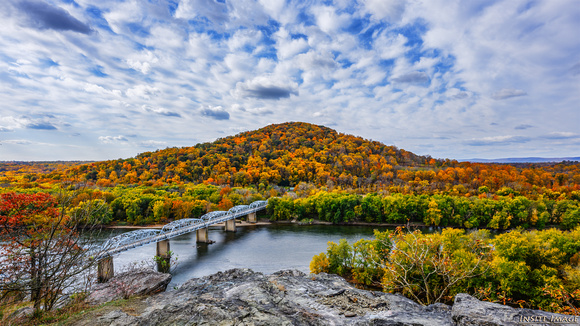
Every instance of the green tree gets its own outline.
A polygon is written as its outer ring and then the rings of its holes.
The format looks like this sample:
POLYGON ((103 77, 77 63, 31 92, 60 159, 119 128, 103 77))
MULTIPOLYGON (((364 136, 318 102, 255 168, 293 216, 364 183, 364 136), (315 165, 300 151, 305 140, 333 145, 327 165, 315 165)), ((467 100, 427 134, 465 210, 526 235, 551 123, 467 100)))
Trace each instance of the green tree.
POLYGON ((424 235, 417 231, 408 234, 400 230, 390 236, 394 248, 385 263, 384 270, 383 286, 386 291, 393 292, 400 292, 425 305, 440 302, 449 302, 454 294, 458 292, 467 281, 485 273, 490 249, 485 242, 467 241, 467 237, 460 232, 454 231, 445 232, 441 235, 424 235))
POLYGON ((563 215, 561 224, 563 229, 568 230, 573 229, 580 225, 580 208, 569 208, 563 215))
POLYGON ((435 199, 431 199, 428 205, 428 209, 425 215, 424 222, 427 225, 433 225, 437 226, 440 224, 442 217, 442 213, 438 206, 438 204, 436 200, 435 199))
POLYGON ((349 243, 344 239, 340 239, 339 243, 337 244, 333 242, 328 243, 327 255, 329 263, 329 272, 340 275, 345 275, 349 274, 352 268, 353 264, 353 250, 349 243))

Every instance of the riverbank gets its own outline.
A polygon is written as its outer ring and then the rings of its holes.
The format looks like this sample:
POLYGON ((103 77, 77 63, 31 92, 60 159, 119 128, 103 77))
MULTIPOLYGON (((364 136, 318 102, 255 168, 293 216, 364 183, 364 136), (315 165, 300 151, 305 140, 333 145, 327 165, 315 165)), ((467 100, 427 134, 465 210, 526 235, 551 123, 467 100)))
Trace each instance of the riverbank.
MULTIPOLYGON (((350 226, 380 227, 387 227, 391 228, 398 227, 420 228, 429 227, 422 223, 395 224, 393 223, 376 223, 360 222, 334 223, 326 221, 314 220, 306 222, 294 220, 290 221, 273 221, 262 219, 255 223, 251 223, 244 220, 236 220, 236 227, 262 226, 267 225, 327 225, 350 226)), ((103 228, 112 229, 162 229, 165 224, 156 224, 152 225, 107 225, 103 228)), ((213 227, 218 226, 225 227, 225 222, 212 224, 213 227)))

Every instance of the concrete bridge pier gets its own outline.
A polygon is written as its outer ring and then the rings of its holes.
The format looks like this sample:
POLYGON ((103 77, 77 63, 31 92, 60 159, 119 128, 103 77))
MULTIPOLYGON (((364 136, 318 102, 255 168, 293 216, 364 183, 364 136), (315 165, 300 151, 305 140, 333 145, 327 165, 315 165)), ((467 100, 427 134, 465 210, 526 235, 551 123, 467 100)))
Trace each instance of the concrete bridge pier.
POLYGON ((165 240, 157 242, 156 256, 157 266, 158 271, 164 273, 168 273, 170 268, 170 261, 171 257, 169 240, 165 240))
POLYGON ((113 257, 109 256, 98 261, 97 264, 97 282, 101 283, 105 283, 106 282, 114 276, 114 272, 113 257))
POLYGON ((210 243, 211 241, 209 240, 208 233, 208 227, 196 230, 196 242, 199 243, 210 243))
POLYGON ((225 231, 230 232, 235 232, 236 230, 235 219, 230 219, 225 222, 225 231))
POLYGON ((250 223, 257 223, 257 214, 256 212, 252 212, 247 215, 247 221, 250 223))

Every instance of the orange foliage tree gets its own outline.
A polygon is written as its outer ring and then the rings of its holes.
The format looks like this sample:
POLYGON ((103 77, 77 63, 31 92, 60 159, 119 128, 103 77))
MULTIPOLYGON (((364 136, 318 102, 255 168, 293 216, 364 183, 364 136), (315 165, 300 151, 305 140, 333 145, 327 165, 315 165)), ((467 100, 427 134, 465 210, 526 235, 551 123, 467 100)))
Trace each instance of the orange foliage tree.
POLYGON ((90 247, 90 237, 81 237, 76 230, 80 224, 85 224, 88 220, 83 218, 91 213, 77 214, 72 218, 66 214, 66 201, 64 196, 58 199, 46 193, 24 194, 11 192, 0 195, 0 273, 0 295, 4 298, 29 298, 33 303, 35 311, 46 310, 51 310, 58 299, 62 297, 64 289, 72 289, 73 285, 78 284, 78 278, 91 264, 91 260, 86 257, 87 251, 90 247))

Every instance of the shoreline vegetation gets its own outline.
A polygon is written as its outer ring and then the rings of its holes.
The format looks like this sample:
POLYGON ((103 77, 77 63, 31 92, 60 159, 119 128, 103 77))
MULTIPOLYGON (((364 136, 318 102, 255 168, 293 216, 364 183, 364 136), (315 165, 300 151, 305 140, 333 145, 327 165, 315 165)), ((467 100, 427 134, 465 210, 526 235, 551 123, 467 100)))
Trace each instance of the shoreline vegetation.
MULTIPOLYGON (((423 223, 382 223, 360 222, 347 222, 335 223, 313 219, 305 221, 293 220, 286 220, 276 221, 262 218, 255 223, 251 223, 244 220, 236 219, 236 227, 268 226, 273 225, 294 225, 298 226, 321 225, 328 225, 362 227, 371 227, 390 228, 394 229, 400 227, 404 227, 410 230, 419 230, 433 228, 442 230, 448 227, 427 225, 423 223)), ((165 224, 154 224, 150 225, 103 225, 102 228, 107 229, 162 229, 165 224)), ((467 231, 488 230, 495 231, 495 229, 483 227, 468 229, 470 228, 454 226, 451 228, 462 229, 467 231)), ((225 222, 213 224, 209 227, 225 227, 225 222)), ((544 229, 561 229, 556 225, 546 225, 544 229)), ((524 229, 520 227, 518 230, 534 231, 538 229, 532 227, 524 229)), ((510 229, 502 231, 509 231, 510 229)))
POLYGON ((462 229, 446 228, 439 233, 425 234, 418 230, 410 231, 400 227, 393 231, 375 231, 374 239, 362 239, 351 244, 342 238, 339 243, 329 242, 327 251, 314 256, 310 264, 310 272, 317 274, 322 272, 340 275, 349 281, 362 287, 373 287, 389 293, 399 293, 423 305, 438 303, 451 304, 458 293, 467 293, 483 300, 521 308, 537 309, 557 313, 576 315, 580 314, 580 227, 570 231, 551 229, 538 231, 512 230, 492 236, 488 230, 467 231, 462 229))

